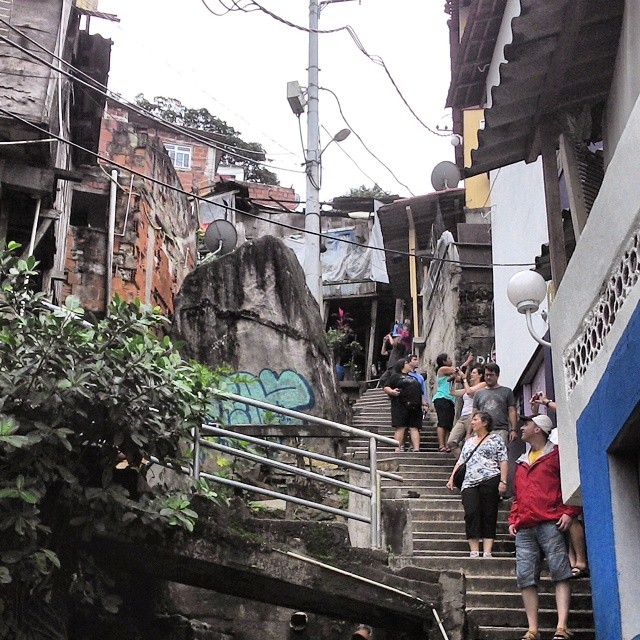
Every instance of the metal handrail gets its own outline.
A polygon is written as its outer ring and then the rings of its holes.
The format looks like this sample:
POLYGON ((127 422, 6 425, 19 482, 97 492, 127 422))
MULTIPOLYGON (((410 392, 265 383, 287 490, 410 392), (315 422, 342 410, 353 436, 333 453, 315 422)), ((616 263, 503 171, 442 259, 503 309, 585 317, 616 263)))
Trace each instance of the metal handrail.
MULTIPOLYGON (((370 467, 355 463, 313 452, 252 436, 248 436, 239 432, 235 432, 225 428, 214 426, 210 424, 203 424, 201 427, 201 433, 208 435, 228 436, 234 439, 238 439, 258 445, 265 448, 269 448, 294 454, 298 456, 329 463, 342 467, 368 473, 370 467)), ((385 471, 377 470, 379 476, 401 482, 403 482, 403 476, 385 471)))
POLYGON ((201 439, 199 444, 203 447, 219 451, 273 467, 274 468, 287 471, 311 479, 319 480, 322 482, 368 496, 371 496, 371 491, 362 487, 324 476, 315 472, 300 468, 239 449, 201 439))
MULTIPOLYGON (((290 409, 282 407, 229 392, 213 389, 213 393, 218 399, 233 401, 263 409, 275 413, 303 420, 336 429, 344 433, 369 438, 369 459, 370 465, 368 470, 370 477, 370 517, 366 520, 371 525, 371 547, 376 548, 382 547, 381 528, 380 487, 380 477, 377 467, 377 443, 381 442, 396 447, 398 442, 394 439, 340 423, 290 409)), ((200 429, 196 430, 194 448, 205 442, 200 440, 200 429)), ((349 518, 354 517, 347 512, 337 510, 339 514, 349 518)), ((193 469, 194 477, 198 478, 196 471, 199 465, 194 465, 193 469)), ((291 496, 278 495, 286 500, 293 501, 291 496)), ((268 464, 272 462, 267 458, 262 458, 263 463, 268 464)), ((219 481, 217 476, 212 476, 213 481, 219 481)), ((364 521, 361 516, 353 519, 364 521)), ((239 450, 232 449, 232 453, 239 450)), ((227 483, 232 481, 224 479, 227 483)), ((241 435, 240 439, 244 439, 241 435)))
POLYGON ((217 390, 213 390, 214 395, 221 399, 231 400, 291 417, 306 420, 313 423, 335 428, 351 435, 355 435, 374 439, 379 442, 397 447, 397 441, 391 438, 353 427, 340 423, 297 411, 277 406, 272 404, 224 391, 217 390))
MULTIPOLYGON (((259 487, 238 481, 214 475, 204 472, 200 472, 199 477, 221 484, 249 491, 255 493, 301 505, 336 515, 363 522, 363 523, 372 524, 370 518, 353 512, 346 511, 333 507, 301 498, 259 487)), ((149 460, 153 463, 175 471, 175 467, 165 463, 154 456, 150 456, 149 460)), ((181 472, 188 475, 192 475, 192 469, 185 467, 180 467, 181 472)))

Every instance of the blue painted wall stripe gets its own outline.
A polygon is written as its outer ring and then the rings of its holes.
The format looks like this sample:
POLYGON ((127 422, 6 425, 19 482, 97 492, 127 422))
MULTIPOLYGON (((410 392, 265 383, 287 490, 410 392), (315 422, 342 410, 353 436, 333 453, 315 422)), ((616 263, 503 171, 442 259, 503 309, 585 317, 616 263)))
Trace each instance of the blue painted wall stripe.
POLYGON ((640 304, 638 304, 608 363, 607 368, 590 400, 577 421, 578 450, 585 523, 586 527, 596 634, 597 640, 620 640, 621 632, 620 595, 616 568, 610 480, 607 449, 618 434, 640 400, 640 385, 635 374, 640 364, 640 304), (635 375, 624 375, 632 371, 635 375))

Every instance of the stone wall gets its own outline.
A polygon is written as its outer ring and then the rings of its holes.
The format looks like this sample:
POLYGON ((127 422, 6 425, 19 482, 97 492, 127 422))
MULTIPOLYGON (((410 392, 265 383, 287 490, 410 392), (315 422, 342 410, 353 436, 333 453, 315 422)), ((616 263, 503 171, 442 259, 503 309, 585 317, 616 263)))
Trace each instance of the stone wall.
POLYGON ((424 355, 421 363, 432 389, 434 388, 436 359, 439 354, 445 352, 453 356, 455 366, 461 364, 468 349, 472 349, 475 357, 475 361, 482 364, 492 357, 494 339, 493 308, 493 289, 490 278, 480 277, 474 269, 466 269, 454 263, 443 263, 440 275, 431 297, 425 300, 423 312, 425 320, 424 335, 428 336, 425 344, 424 355))

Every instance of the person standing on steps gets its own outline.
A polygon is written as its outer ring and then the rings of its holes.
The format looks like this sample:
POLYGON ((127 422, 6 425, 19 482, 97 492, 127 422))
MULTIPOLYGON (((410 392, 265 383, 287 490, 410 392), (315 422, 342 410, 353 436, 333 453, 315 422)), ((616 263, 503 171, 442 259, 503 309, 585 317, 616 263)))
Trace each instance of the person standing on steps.
POLYGON ((484 365, 478 365, 471 368, 468 381, 466 372, 460 371, 457 377, 462 385, 462 388, 451 390, 451 394, 456 397, 462 397, 463 403, 460 415, 451 432, 448 439, 447 446, 451 451, 456 460, 459 458, 462 445, 472 434, 470 426, 470 421, 472 413, 473 399, 475 392, 486 387, 484 380, 484 365))
POLYGON ((486 412, 477 412, 470 421, 473 436, 464 443, 459 462, 455 465, 446 485, 449 490, 453 490, 453 481, 454 475, 460 464, 466 463, 466 472, 461 489, 465 518, 465 529, 471 558, 479 558, 479 540, 483 539, 483 558, 492 558, 492 548, 496 533, 500 496, 506 492, 507 464, 507 450, 501 436, 492 433, 492 417, 486 412))
POLYGON ((521 591, 529 628, 521 640, 541 640, 538 628, 538 585, 542 564, 542 556, 546 557, 550 575, 555 587, 557 627, 552 640, 567 640, 572 636, 567 629, 569 612, 571 568, 564 536, 572 521, 581 512, 580 508, 565 505, 562 500, 558 447, 548 440, 554 425, 548 416, 523 417, 522 440, 530 445, 530 450, 517 459, 514 479, 513 500, 509 517, 509 533, 515 537, 517 582, 521 591))
POLYGON ((436 410, 437 418, 437 433, 439 452, 450 452, 446 445, 449 433, 453 426, 453 422, 455 414, 455 400, 450 391, 450 382, 451 376, 455 375, 457 370, 454 369, 451 357, 446 353, 440 353, 436 359, 436 392, 433 396, 433 403, 436 410))
MULTIPOLYGON (((572 579, 576 579, 590 576, 587 560, 586 543, 584 527, 580 517, 576 517, 572 522, 568 532, 569 544, 569 557, 572 569, 572 579)), ((547 414, 550 410, 556 412, 556 405, 555 401, 551 400, 541 391, 534 394, 530 400, 531 411, 534 416, 539 415, 539 408, 541 404, 547 408, 547 414)), ((555 430, 551 432, 550 440, 557 444, 557 438, 554 439, 555 430)))
POLYGON ((505 445, 516 439, 517 414, 515 398, 512 389, 497 384, 500 373, 500 368, 494 361, 485 365, 484 378, 486 385, 484 389, 476 391, 473 397, 473 404, 472 415, 480 411, 485 411, 492 415, 493 422, 493 430, 502 437, 505 445))
POLYGON ((386 335, 383 340, 382 355, 388 355, 387 367, 385 371, 382 375, 378 383, 379 386, 384 388, 388 383, 389 378, 393 372, 397 362, 406 355, 406 347, 402 341, 402 337, 398 332, 395 326, 391 333, 386 335))
POLYGON ((419 357, 415 354, 410 354, 408 357, 411 370, 408 374, 415 378, 420 383, 422 394, 422 407, 423 413, 427 411, 429 407, 429 399, 424 377, 417 371, 419 364, 419 357))
POLYGON ((394 372, 389 378, 387 385, 383 390, 391 399, 391 411, 392 425, 395 431, 394 438, 398 443, 397 452, 404 451, 403 442, 406 429, 410 430, 411 450, 420 451, 420 430, 422 426, 422 417, 423 413, 422 404, 423 397, 421 386, 417 379, 409 374, 412 370, 409 358, 403 358, 396 363, 394 372))

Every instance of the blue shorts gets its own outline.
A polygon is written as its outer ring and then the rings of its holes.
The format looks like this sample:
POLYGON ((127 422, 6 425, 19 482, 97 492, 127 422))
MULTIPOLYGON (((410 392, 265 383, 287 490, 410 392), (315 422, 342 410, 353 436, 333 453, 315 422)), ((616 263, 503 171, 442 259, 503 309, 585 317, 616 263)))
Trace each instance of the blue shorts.
POLYGON ((519 530, 516 535, 516 571, 518 588, 522 589, 538 585, 542 566, 543 557, 546 557, 549 570, 552 581, 556 582, 569 579, 572 574, 564 535, 558 528, 554 521, 549 521, 533 527, 519 530))

